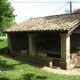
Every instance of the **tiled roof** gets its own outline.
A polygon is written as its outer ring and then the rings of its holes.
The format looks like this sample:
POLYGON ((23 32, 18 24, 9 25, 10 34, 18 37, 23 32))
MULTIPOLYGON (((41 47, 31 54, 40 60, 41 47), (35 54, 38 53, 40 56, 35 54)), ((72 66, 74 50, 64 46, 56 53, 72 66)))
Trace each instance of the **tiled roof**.
POLYGON ((75 27, 76 27, 77 23, 78 25, 80 21, 80 14, 79 13, 77 14, 68 14, 56 15, 43 17, 35 18, 30 19, 16 25, 10 28, 5 30, 4 32, 11 32, 26 31, 48 31, 46 30, 52 31, 56 30, 57 31, 66 31, 67 30, 68 31, 75 27))

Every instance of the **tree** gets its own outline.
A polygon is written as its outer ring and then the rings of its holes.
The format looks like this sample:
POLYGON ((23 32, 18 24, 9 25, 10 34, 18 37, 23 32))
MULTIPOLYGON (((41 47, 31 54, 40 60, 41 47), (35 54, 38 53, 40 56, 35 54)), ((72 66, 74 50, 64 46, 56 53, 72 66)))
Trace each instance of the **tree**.
POLYGON ((12 26, 15 22, 15 17, 17 16, 13 14, 14 9, 13 8, 12 6, 11 8, 11 3, 7 1, 9 0, 0 0, 0 33, 2 33, 4 29, 5 29, 12 26))
POLYGON ((79 8, 75 10, 74 9, 73 13, 80 13, 80 8, 79 8))
POLYGON ((64 12, 64 13, 69 14, 70 12, 70 10, 66 8, 64 12))
MULTIPOLYGON (((80 13, 80 8, 76 9, 76 8, 71 12, 74 13, 80 13)), ((70 13, 70 10, 69 9, 65 9, 65 13, 68 14, 70 13)))
MULTIPOLYGON (((66 8, 64 12, 67 14, 70 14, 70 9, 68 9, 66 8)), ((72 12, 73 14, 75 10, 76 12, 76 9, 75 8, 72 12)))

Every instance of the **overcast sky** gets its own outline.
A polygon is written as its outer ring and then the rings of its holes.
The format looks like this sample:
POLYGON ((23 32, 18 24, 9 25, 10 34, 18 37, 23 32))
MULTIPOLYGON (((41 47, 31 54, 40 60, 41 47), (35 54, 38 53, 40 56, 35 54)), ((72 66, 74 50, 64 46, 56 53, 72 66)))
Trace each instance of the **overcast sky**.
MULTIPOLYGON (((14 14, 16 14, 17 15, 16 20, 17 24, 18 23, 25 21, 25 20, 30 18, 31 17, 35 18, 33 17, 39 17, 53 15, 64 14, 66 9, 70 9, 70 4, 66 2, 70 2, 70 0, 8 0, 13 4, 11 4, 14 9, 15 9, 14 14), (51 2, 49 3, 33 3, 35 2, 51 2), (62 3, 50 3, 52 2, 64 2, 62 3)), ((72 1, 72 9, 75 10, 73 9, 77 8, 75 9, 80 8, 80 4, 80 0, 76 0, 72 1), (78 2, 79 2, 79 3, 75 3, 78 2)))

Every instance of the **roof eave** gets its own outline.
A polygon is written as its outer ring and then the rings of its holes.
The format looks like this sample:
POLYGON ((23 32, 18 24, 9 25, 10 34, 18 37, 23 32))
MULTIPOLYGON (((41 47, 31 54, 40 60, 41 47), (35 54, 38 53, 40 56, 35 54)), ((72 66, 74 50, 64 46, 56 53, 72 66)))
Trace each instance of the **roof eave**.
POLYGON ((74 29, 75 30, 80 24, 80 22, 78 23, 77 24, 73 26, 74 27, 69 30, 68 29, 68 33, 72 33, 74 29))
POLYGON ((4 31, 4 33, 13 33, 24 32, 28 33, 39 32, 48 32, 61 33, 68 33, 68 30, 31 30, 29 31, 4 31))

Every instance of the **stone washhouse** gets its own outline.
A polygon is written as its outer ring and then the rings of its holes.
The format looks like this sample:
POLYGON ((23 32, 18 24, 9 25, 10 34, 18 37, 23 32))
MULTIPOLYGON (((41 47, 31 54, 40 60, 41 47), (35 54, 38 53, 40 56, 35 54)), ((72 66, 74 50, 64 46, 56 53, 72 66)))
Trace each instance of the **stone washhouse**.
POLYGON ((56 15, 42 17, 36 18, 32 18, 16 25, 8 29, 4 30, 5 34, 6 32, 8 36, 8 47, 10 51, 10 55, 16 55, 18 57, 27 61, 33 62, 35 64, 40 64, 38 65, 44 64, 42 65, 51 67, 55 66, 59 66, 60 68, 68 70, 73 68, 76 64, 79 58, 80 54, 80 22, 80 14, 78 13, 74 13, 70 14, 66 14, 56 15))

